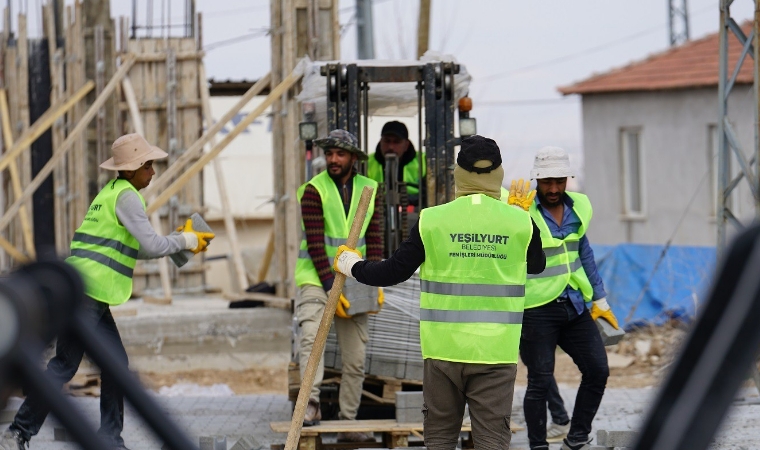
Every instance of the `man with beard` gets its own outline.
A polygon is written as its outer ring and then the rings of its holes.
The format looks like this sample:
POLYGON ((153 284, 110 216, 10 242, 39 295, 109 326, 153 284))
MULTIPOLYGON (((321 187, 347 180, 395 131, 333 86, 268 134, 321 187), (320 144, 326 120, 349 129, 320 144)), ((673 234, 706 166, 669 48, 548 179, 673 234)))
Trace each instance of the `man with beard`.
MULTIPOLYGON (((366 160, 367 156, 358 146, 358 139, 346 130, 332 130, 326 138, 315 140, 315 144, 323 148, 327 169, 314 177, 298 189, 298 198, 301 206, 303 235, 295 272, 295 279, 298 289, 296 312, 300 329, 300 370, 303 377, 334 278, 331 264, 339 246, 345 243, 364 187, 371 187, 375 190, 367 214, 371 219, 364 222, 357 249, 370 260, 381 260, 383 252, 382 196, 376 196, 378 183, 355 172, 354 165, 359 160, 366 160)), ((350 299, 341 294, 334 321, 342 362, 342 375, 339 393, 340 420, 355 420, 361 399, 364 376, 365 348, 368 337, 368 319, 366 313, 349 316, 346 311, 350 306, 350 299)), ((304 426, 317 425, 321 419, 319 388, 323 378, 324 364, 321 357, 304 418, 304 426)), ((359 432, 338 433, 338 440, 342 442, 374 442, 370 434, 359 432)))
POLYGON ((425 176, 425 156, 416 152, 414 145, 408 138, 409 134, 406 125, 398 121, 389 121, 382 128, 380 141, 377 145, 376 152, 370 155, 368 161, 367 176, 381 184, 384 182, 385 164, 385 154, 395 154, 398 159, 398 180, 406 183, 409 204, 418 206, 420 186, 420 163, 422 167, 422 175, 425 176))
POLYGON ((589 448, 592 421, 602 400, 609 372, 607 358, 603 342, 593 321, 602 316, 617 328, 617 321, 608 304, 602 280, 597 271, 592 250, 585 234, 592 216, 592 208, 587 195, 566 191, 567 177, 573 177, 567 153, 559 147, 544 147, 537 153, 530 177, 537 180, 537 196, 528 211, 541 231, 542 246, 547 258, 545 270, 540 274, 528 276, 520 348, 521 357, 528 370, 528 384, 524 400, 524 412, 528 429, 530 448, 548 450, 546 421, 547 393, 553 380, 556 345, 560 346, 573 360, 582 374, 568 434, 563 441, 563 450, 577 450, 589 448), (590 311, 586 308, 586 301, 593 301, 590 311))

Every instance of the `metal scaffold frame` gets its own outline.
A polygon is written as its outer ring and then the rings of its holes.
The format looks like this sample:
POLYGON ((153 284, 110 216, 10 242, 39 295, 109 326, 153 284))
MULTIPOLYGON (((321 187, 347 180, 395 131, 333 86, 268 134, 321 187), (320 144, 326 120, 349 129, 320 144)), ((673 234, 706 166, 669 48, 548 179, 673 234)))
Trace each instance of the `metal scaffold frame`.
MULTIPOLYGON (((760 95, 759 89, 760 79, 760 0, 754 0, 755 10, 753 28, 749 36, 745 35, 738 23, 731 17, 730 7, 734 0, 720 0, 719 61, 719 81, 718 92, 719 106, 718 129, 718 168, 717 187, 718 191, 717 214, 717 248, 719 256, 727 248, 727 225, 729 221, 738 230, 746 227, 732 210, 731 195, 737 193, 741 180, 746 180, 754 200, 755 209, 754 214, 755 221, 760 217, 760 172, 758 163, 760 159, 760 121, 759 117, 760 95), (743 64, 748 55, 753 58, 754 81, 752 90, 754 111, 754 147, 750 158, 748 159, 731 124, 728 112, 728 99, 743 64), (742 51, 734 68, 729 68, 729 41, 734 36, 742 44, 742 51), (739 164, 736 175, 732 177, 730 162, 733 154, 739 164)), ((752 368, 751 374, 756 386, 760 391, 760 374, 755 363, 752 368)))
POLYGON ((760 101, 758 94, 758 80, 760 76, 758 63, 760 59, 758 41, 758 28, 760 16, 760 0, 755 0, 755 17, 753 29, 749 36, 745 35, 738 23, 731 17, 730 7, 734 0, 721 0, 720 4, 719 57, 719 83, 718 90, 719 106, 718 129, 718 175, 717 179, 718 197, 716 216, 717 220, 717 246, 719 253, 726 247, 728 222, 738 229, 746 227, 732 210, 731 196, 736 193, 742 180, 746 180, 754 199, 755 207, 755 218, 760 217, 760 186, 758 182, 758 156, 760 152, 760 130, 758 122, 758 105, 760 101), (748 158, 740 143, 736 132, 731 124, 728 112, 728 99, 741 68, 748 55, 754 59, 754 82, 753 86, 755 131, 754 148, 750 158, 748 158), (734 68, 729 66, 728 49, 731 38, 737 38, 742 46, 742 52, 734 68), (730 161, 733 154, 740 165, 736 169, 737 175, 732 177, 730 161))

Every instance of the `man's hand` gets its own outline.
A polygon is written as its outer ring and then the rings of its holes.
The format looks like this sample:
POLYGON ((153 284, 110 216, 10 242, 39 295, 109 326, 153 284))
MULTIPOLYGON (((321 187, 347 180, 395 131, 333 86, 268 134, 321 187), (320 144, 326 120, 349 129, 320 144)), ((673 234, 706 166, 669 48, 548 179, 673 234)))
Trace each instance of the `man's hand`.
POLYGON ((508 204, 516 206, 526 211, 528 210, 536 194, 536 190, 530 191, 530 180, 519 179, 518 181, 512 180, 509 191, 508 204))
POLYGON ((345 312, 350 308, 350 303, 348 299, 341 293, 338 303, 337 303, 335 315, 341 318, 349 318, 352 317, 345 312))
POLYGON ((591 308, 591 316, 593 320, 597 320, 600 317, 606 320, 616 329, 620 329, 618 322, 607 302, 606 297, 601 299, 594 301, 591 308))
POLYGON ((177 228, 177 231, 181 232, 185 239, 185 248, 196 254, 207 249, 209 240, 215 237, 215 233, 205 232, 199 232, 194 230, 192 226, 192 220, 187 218, 185 225, 177 228))
POLYGON ((384 303, 384 291, 382 287, 378 287, 378 299, 377 301, 379 306, 382 307, 384 303))
POLYGON ((361 253, 358 250, 352 249, 345 245, 340 245, 335 257, 333 267, 335 271, 343 274, 349 277, 354 278, 351 272, 354 265, 359 261, 363 261, 361 253))

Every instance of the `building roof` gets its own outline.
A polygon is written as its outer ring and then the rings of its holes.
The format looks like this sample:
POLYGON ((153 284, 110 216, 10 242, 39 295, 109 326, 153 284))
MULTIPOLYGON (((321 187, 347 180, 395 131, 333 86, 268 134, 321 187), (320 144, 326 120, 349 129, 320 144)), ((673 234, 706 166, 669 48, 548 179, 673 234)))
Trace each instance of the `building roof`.
MULTIPOLYGON (((719 79, 719 36, 716 32, 701 39, 690 41, 684 44, 650 56, 643 60, 593 76, 571 85, 557 88, 563 94, 586 94, 643 91, 670 90, 717 86, 719 79)), ((735 84, 752 84, 754 80, 751 52, 745 58, 735 84)), ((730 77, 742 51, 742 46, 734 36, 729 36, 729 75, 730 77)), ((746 22, 741 27, 746 36, 752 31, 752 22, 746 22)))

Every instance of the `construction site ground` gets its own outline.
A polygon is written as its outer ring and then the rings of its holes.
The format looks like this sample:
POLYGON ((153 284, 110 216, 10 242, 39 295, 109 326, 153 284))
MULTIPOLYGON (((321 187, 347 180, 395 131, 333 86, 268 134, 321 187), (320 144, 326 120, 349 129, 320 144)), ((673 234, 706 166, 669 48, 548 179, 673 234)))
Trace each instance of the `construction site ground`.
MULTIPOLYGON (((117 322, 129 353, 132 367, 166 410, 196 442, 199 436, 224 435, 229 449, 243 436, 253 436, 267 449, 273 444, 283 444, 287 435, 271 432, 269 422, 289 420, 292 407, 287 396, 287 366, 290 359, 292 323, 289 311, 273 308, 229 309, 227 299, 205 297, 175 299, 171 306, 147 304, 138 300, 114 309, 117 322), (183 391, 180 386, 191 387, 183 391)), ((685 333, 685 326, 674 323, 662 326, 645 328, 629 333, 621 343, 607 348, 612 372, 604 398, 593 425, 595 430, 631 430, 637 428, 685 333)), ((758 449, 757 438, 760 434, 760 398, 754 385, 748 382, 739 394, 712 448, 719 449, 758 449)), ((133 410, 127 410, 124 437, 130 450, 159 449, 162 445, 133 410)), ((580 374, 568 356, 558 350, 555 374, 567 407, 571 411, 580 374)), ((72 386, 73 400, 96 426, 98 419, 97 388, 77 392, 76 386, 72 386)), ((33 449, 77 448, 73 444, 55 441, 53 435, 57 422, 53 419, 48 421, 32 442, 33 449)), ((519 367, 513 410, 513 423, 523 426, 522 401, 526 384, 526 372, 522 363, 519 367)), ((514 434, 513 448, 528 448, 525 430, 514 434)))

